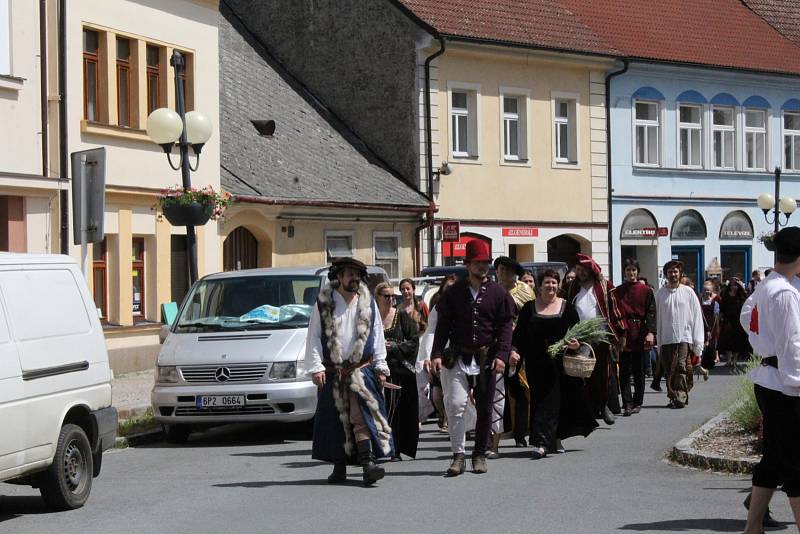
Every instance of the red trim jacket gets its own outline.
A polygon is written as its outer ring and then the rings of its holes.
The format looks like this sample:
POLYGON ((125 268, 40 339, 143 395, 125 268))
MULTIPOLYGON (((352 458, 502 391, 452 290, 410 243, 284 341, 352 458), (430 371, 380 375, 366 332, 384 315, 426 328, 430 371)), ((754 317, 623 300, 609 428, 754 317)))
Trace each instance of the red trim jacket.
MULTIPOLYGON (((604 279, 595 282, 594 289, 595 296, 602 315, 608 326, 609 330, 618 342, 620 338, 625 336, 626 329, 626 324, 617 302, 616 295, 616 288, 612 283, 604 279)), ((569 302, 574 304, 574 301, 581 288, 580 282, 576 279, 569 284, 564 292, 564 298, 569 302)))

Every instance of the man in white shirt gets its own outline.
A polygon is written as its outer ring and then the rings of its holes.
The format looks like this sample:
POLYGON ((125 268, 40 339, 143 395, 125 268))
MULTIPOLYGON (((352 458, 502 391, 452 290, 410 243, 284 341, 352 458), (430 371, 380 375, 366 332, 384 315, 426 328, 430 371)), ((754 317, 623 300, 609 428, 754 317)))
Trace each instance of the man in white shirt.
POLYGON ((762 356, 762 364, 749 374, 754 383, 755 395, 763 417, 763 453, 761 461, 753 470, 751 497, 745 534, 762 532, 762 520, 775 490, 781 483, 788 497, 797 525, 800 530, 800 293, 793 284, 795 276, 800 275, 800 228, 788 227, 777 233, 774 239, 776 262, 773 272, 756 287, 748 306, 743 309, 741 324, 748 334, 755 353, 762 356))
POLYGON ((366 275, 366 266, 354 258, 335 258, 328 275, 330 281, 321 291, 310 318, 306 347, 305 363, 307 372, 320 389, 314 423, 312 458, 334 463, 334 471, 328 478, 329 483, 340 483, 346 479, 346 463, 357 454, 358 460, 363 469, 363 483, 368 486, 384 477, 384 469, 375 464, 375 451, 380 457, 392 456, 392 440, 381 390, 389 373, 382 322, 368 287, 362 281, 366 275))
POLYGON ((665 264, 663 270, 667 283, 656 292, 656 310, 657 338, 661 366, 668 375, 667 390, 670 401, 667 407, 675 409, 683 408, 688 402, 690 372, 688 365, 690 351, 697 355, 701 355, 705 342, 705 332, 702 311, 698 297, 693 289, 680 283, 683 272, 683 263, 674 259, 665 264))

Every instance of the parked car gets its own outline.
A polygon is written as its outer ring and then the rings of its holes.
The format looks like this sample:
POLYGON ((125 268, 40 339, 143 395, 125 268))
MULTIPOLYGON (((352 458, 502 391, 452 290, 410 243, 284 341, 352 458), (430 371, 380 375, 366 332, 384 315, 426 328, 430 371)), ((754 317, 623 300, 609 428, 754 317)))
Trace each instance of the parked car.
MULTIPOLYGON (((176 320, 170 327, 157 359, 155 385, 150 396, 155 418, 164 425, 166 437, 170 442, 184 442, 194 426, 244 422, 278 421, 293 422, 311 420, 316 410, 317 388, 305 374, 305 345, 309 320, 319 292, 327 279, 328 267, 297 267, 293 268, 271 268, 223 272, 204 277, 193 286, 183 303, 176 320)), ((388 280, 385 270, 370 265, 366 282, 371 291, 378 283, 388 280)))
POLYGON ((77 264, 69 256, 15 254, 1 253, 0 258, 0 425, 0 481, 37 487, 49 507, 62 510, 79 508, 84 505, 90 494, 93 478, 100 474, 103 452, 114 445, 117 427, 117 412, 111 405, 111 375, 105 341, 95 305, 77 264))

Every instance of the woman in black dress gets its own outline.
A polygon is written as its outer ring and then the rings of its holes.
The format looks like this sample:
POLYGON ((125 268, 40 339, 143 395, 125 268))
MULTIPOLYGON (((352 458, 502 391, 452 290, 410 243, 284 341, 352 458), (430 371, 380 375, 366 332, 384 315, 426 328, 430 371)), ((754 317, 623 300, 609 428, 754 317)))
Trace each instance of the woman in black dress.
MULTIPOLYGON (((525 304, 521 311, 513 335, 513 347, 524 359, 528 377, 531 384, 532 405, 530 425, 534 459, 542 458, 548 453, 565 452, 559 440, 578 435, 588 436, 598 425, 593 416, 587 400, 583 379, 571 377, 564 374, 561 358, 553 359, 546 353, 549 346, 563 338, 569 328, 579 321, 575 307, 564 299, 557 297, 560 279, 558 272, 548 269, 541 273, 538 280, 539 294, 536 300, 525 304)), ((574 339, 570 344, 571 349, 577 349, 579 345, 574 339)))
POLYGON ((419 343, 417 322, 406 313, 394 307, 394 289, 389 283, 380 283, 374 291, 383 324, 387 355, 386 359, 390 370, 390 375, 387 381, 401 388, 395 389, 390 385, 383 389, 394 443, 395 460, 401 460, 400 453, 415 457, 419 438, 418 400, 415 368, 419 343))
POLYGON ((742 327, 739 318, 744 303, 747 298, 746 290, 738 279, 733 277, 728 280, 728 284, 721 297, 720 306, 721 327, 718 342, 718 353, 727 355, 726 366, 735 367, 739 358, 745 358, 752 352, 747 334, 742 327))

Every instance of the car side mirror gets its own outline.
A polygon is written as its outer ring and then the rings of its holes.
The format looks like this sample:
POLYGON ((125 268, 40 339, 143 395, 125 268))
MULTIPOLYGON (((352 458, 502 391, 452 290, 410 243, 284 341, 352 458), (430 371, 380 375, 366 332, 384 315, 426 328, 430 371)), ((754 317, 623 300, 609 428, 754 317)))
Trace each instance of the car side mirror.
POLYGON ((171 325, 162 325, 159 331, 159 340, 160 344, 163 344, 170 333, 171 327, 171 325))

